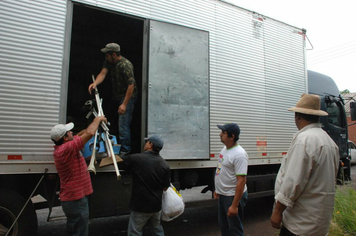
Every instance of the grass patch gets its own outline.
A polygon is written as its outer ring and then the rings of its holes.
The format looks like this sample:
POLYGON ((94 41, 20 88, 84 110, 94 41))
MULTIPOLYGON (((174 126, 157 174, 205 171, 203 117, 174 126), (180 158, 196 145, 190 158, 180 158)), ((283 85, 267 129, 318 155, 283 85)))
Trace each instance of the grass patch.
POLYGON ((352 187, 348 186, 337 186, 335 198, 335 205, 333 214, 333 218, 329 230, 329 236, 356 236, 356 191, 352 187))

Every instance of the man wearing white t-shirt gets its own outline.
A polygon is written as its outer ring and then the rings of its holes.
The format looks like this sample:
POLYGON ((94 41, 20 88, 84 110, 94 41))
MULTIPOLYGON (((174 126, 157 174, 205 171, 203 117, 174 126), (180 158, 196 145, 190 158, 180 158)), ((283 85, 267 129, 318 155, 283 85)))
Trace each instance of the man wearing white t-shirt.
POLYGON ((239 126, 235 123, 229 123, 224 125, 217 125, 221 131, 220 136, 221 141, 225 146, 220 153, 215 176, 215 187, 214 198, 218 199, 218 218, 222 236, 232 235, 243 236, 243 228, 242 221, 244 207, 247 200, 247 194, 246 179, 248 164, 248 156, 246 152, 237 142, 239 140, 240 130, 239 126))

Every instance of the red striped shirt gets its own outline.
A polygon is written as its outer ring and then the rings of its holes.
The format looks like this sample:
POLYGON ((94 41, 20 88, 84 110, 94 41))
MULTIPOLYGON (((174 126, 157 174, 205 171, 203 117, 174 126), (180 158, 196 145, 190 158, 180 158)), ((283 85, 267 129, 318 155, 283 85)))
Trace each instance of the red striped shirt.
POLYGON ((93 191, 89 172, 87 170, 87 166, 85 161, 80 152, 84 145, 80 136, 74 136, 74 140, 65 143, 59 146, 54 146, 55 149, 53 153, 56 168, 60 178, 60 201, 71 201, 80 199, 92 193, 93 191))

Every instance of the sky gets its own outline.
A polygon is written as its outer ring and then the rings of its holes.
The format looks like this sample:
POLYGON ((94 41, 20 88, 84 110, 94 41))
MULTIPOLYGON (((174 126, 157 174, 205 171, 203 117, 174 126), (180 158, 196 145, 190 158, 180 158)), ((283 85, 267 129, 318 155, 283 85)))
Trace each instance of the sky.
POLYGON ((330 76, 336 83, 340 91, 347 89, 351 92, 356 92, 356 30, 355 19, 356 1, 352 0, 257 0, 223 0, 232 3, 238 6, 299 28, 303 28, 307 30, 307 37, 310 42, 306 44, 306 50, 307 69, 312 70, 330 76))

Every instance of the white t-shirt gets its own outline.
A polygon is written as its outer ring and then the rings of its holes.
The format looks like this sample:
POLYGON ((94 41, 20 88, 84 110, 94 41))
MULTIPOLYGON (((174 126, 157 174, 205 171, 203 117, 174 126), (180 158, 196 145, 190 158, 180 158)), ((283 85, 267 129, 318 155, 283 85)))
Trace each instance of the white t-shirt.
MULTIPOLYGON (((240 175, 247 176, 248 160, 248 156, 245 150, 239 145, 238 145, 226 150, 226 145, 220 153, 217 167, 215 177, 215 190, 217 194, 225 196, 234 196, 236 188, 237 182, 237 178, 236 176, 240 175)), ((244 192, 248 189, 245 183, 244 192)))

